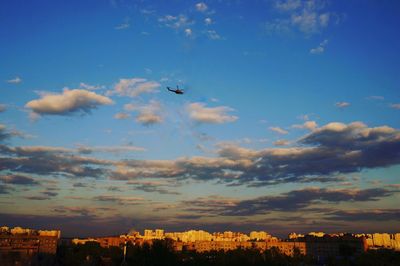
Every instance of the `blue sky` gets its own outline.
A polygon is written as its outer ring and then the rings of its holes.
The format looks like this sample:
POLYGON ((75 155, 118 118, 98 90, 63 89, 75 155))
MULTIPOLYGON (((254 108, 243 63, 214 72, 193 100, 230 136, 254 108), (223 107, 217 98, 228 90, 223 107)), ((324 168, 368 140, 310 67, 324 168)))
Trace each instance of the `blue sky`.
POLYGON ((394 231, 398 226, 400 211, 396 205, 399 199, 400 127, 398 118, 400 110, 399 85, 400 40, 398 33, 400 4, 396 1, 333 1, 314 0, 225 1, 5 1, 0 11, 0 217, 9 224, 42 227, 50 221, 67 235, 94 235, 124 232, 131 228, 164 227, 168 230, 202 229, 213 230, 240 230, 263 229, 280 236, 292 231, 394 231), (178 86, 186 92, 182 96, 168 92, 165 86, 178 86), (88 220, 95 226, 86 227, 88 220))

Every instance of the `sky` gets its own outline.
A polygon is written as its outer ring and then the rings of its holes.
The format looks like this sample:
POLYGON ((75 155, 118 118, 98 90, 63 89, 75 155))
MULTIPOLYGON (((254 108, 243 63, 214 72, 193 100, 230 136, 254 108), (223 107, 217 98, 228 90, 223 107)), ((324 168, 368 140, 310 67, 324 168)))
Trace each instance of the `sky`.
POLYGON ((5 0, 0 5, 0 220, 3 225, 61 230, 65 237, 115 235, 132 230, 163 228, 168 231, 199 229, 213 231, 242 231, 262 230, 283 237, 292 232, 397 232, 400 224, 400 120, 400 72, 399 1, 290 0, 218 1, 135 1, 131 0, 39 1, 5 0), (184 90, 183 96, 167 91, 167 86, 184 90))

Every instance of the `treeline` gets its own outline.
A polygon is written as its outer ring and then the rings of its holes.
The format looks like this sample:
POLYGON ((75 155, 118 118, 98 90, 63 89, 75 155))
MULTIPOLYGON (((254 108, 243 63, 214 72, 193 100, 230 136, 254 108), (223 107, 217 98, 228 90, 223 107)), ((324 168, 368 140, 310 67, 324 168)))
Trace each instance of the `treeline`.
POLYGON ((96 242, 89 242, 84 245, 62 245, 59 247, 56 255, 42 254, 37 254, 29 259, 20 257, 16 254, 0 254, 0 265, 5 266, 9 265, 56 266, 93 266, 102 265, 106 266, 111 265, 158 266, 171 266, 175 265, 184 266, 234 266, 283 265, 367 265, 400 265, 400 252, 396 252, 391 250, 371 250, 358 256, 346 254, 337 258, 327 258, 323 260, 302 255, 297 251, 293 257, 284 255, 274 248, 261 253, 257 250, 251 249, 239 249, 225 252, 223 251, 213 251, 201 253, 190 251, 174 252, 170 241, 155 241, 151 246, 147 244, 140 246, 127 245, 127 254, 124 262, 122 249, 117 247, 103 248, 96 242))

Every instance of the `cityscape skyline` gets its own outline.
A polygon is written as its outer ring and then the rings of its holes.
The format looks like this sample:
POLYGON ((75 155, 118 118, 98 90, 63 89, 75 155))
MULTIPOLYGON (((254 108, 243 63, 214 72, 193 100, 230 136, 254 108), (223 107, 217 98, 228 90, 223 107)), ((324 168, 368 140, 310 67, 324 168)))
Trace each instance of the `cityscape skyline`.
POLYGON ((400 224, 400 122, 398 118, 400 110, 400 38, 398 33, 400 1, 336 1, 314 0, 218 1, 136 1, 130 0, 90 1, 49 1, 31 2, 5 0, 0 11, 0 162, 0 221, 6 225, 41 228, 51 225, 71 237, 102 236, 149 228, 164 228, 169 231, 200 229, 208 231, 265 231, 281 237, 293 232, 305 233, 312 231, 368 233, 381 232, 396 233, 400 224), (180 96, 166 89, 178 87, 185 92, 180 96))

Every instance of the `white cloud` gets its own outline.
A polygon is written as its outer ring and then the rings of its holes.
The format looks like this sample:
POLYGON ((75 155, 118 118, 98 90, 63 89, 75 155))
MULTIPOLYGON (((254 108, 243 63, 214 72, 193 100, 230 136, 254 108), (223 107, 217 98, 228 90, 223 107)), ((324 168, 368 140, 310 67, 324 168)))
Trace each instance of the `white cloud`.
POLYGON ((267 32, 272 34, 273 33, 283 34, 287 33, 291 31, 291 28, 290 21, 286 19, 274 19, 276 20, 266 22, 265 24, 265 28, 267 32))
POLYGON ((400 110, 400 103, 396 103, 398 104, 391 104, 390 106, 391 108, 400 110))
POLYGON ((76 89, 70 90, 65 88, 61 94, 51 94, 49 93, 41 95, 40 99, 30 101, 24 106, 31 109, 35 114, 44 115, 67 115, 80 112, 83 113, 87 113, 101 105, 108 105, 113 104, 113 101, 109 98, 105 96, 97 94, 94 92, 80 89, 76 89))
POLYGON ((326 28, 329 24, 332 13, 322 11, 326 5, 325 1, 315 0, 304 1, 296 0, 288 0, 284 1, 275 1, 274 7, 281 12, 281 17, 274 20, 274 21, 265 23, 268 31, 282 33, 289 32, 292 30, 297 30, 305 34, 310 35, 319 32, 324 28, 326 28))
POLYGON ((123 120, 121 119, 126 119, 130 118, 130 114, 121 112, 122 113, 118 113, 114 115, 114 118, 116 119, 123 120))
POLYGON ((289 133, 288 131, 283 129, 279 127, 269 127, 270 130, 276 132, 276 133, 284 135, 289 133))
POLYGON ((233 115, 229 115, 228 112, 235 110, 227 106, 209 107, 205 107, 205 104, 197 102, 188 104, 187 109, 189 113, 189 117, 193 120, 197 122, 204 123, 209 123, 218 124, 237 121, 238 117, 233 115))
POLYGON ((278 1, 275 3, 275 7, 280 10, 283 11, 290 11, 295 10, 301 6, 301 1, 299 0, 288 0, 286 1, 278 1))
POLYGON ((336 102, 335 105, 336 107, 341 108, 345 108, 351 105, 350 104, 349 102, 336 102))
POLYGON ((220 35, 214 30, 208 30, 207 32, 206 30, 207 36, 208 38, 212 40, 218 40, 222 39, 220 35))
POLYGON ((192 36, 193 33, 191 29, 190 28, 186 28, 188 29, 184 29, 186 30, 184 31, 186 36, 188 37, 192 36))
POLYGON ((22 79, 21 78, 17 76, 18 77, 16 77, 13 79, 7 80, 7 83, 16 84, 18 84, 22 82, 22 79))
POLYGON ((176 30, 189 28, 189 26, 194 24, 194 21, 189 20, 187 16, 182 14, 181 14, 177 16, 167 15, 158 19, 158 21, 162 23, 167 27, 171 28, 176 29, 176 30))
POLYGON ((316 47, 311 49, 310 52, 312 54, 322 54, 325 50, 326 45, 328 44, 328 40, 326 39, 320 43, 319 46, 316 47))
POLYGON ((104 86, 94 85, 90 85, 82 82, 79 85, 79 86, 81 89, 90 90, 96 90, 103 89, 106 87, 104 86))
POLYGON ((121 96, 134 97, 136 97, 144 93, 152 93, 157 92, 157 88, 161 86, 159 82, 153 81, 147 81, 146 79, 142 78, 134 78, 130 79, 120 79, 119 82, 115 85, 113 90, 107 92, 107 95, 110 95, 117 94, 121 96))
POLYGON ((204 24, 207 25, 207 26, 212 24, 213 22, 214 21, 210 18, 208 17, 204 19, 204 24))
POLYGON ((384 100, 385 99, 384 96, 373 95, 366 98, 369 100, 384 100))
POLYGON ((328 25, 330 17, 330 14, 329 13, 325 13, 320 15, 319 16, 320 25, 323 27, 326 27, 328 25))
POLYGON ((130 25, 129 23, 123 23, 118 25, 114 28, 117 30, 120 30, 127 29, 131 26, 130 25))
POLYGON ((201 12, 205 12, 208 8, 208 7, 204 2, 200 2, 195 5, 197 11, 201 12))

